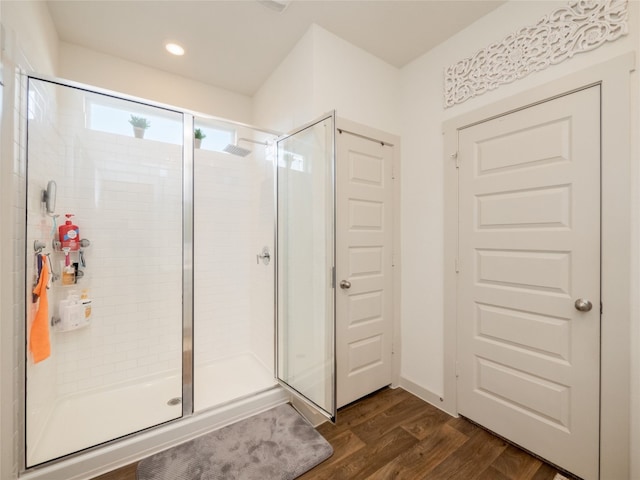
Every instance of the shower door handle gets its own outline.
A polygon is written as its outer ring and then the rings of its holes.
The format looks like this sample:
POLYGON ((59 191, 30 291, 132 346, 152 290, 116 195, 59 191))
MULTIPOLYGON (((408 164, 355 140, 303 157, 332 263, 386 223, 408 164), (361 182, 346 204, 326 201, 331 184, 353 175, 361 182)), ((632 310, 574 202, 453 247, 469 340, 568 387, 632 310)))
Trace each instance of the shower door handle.
POLYGON ((271 257, 269 249, 266 245, 260 253, 256 255, 257 259, 257 264, 259 264, 261 259, 264 265, 268 265, 270 262, 271 257))

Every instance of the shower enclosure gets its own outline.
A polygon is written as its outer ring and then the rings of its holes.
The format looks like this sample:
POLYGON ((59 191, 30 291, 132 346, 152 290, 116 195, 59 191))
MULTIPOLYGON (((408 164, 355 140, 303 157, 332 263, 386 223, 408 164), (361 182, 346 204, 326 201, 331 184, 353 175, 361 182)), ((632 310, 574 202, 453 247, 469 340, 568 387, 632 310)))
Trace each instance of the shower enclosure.
POLYGON ((193 420, 203 413, 231 407, 241 401, 284 386, 324 411, 329 418, 335 417, 333 227, 333 115, 329 115, 286 136, 136 99, 128 99, 61 82, 31 77, 27 81, 26 222, 27 317, 25 323, 24 471, 79 457, 85 449, 95 455, 105 445, 193 420), (32 294, 37 284, 50 286, 32 294))

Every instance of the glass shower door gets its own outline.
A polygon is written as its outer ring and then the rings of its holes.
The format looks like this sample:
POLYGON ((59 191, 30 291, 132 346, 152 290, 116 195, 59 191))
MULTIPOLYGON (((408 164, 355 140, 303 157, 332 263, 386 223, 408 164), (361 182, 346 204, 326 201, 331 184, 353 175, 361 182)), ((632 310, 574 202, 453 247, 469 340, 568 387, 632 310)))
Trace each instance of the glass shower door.
POLYGON ((277 270, 276 366, 278 379, 281 384, 301 396, 333 421, 336 414, 335 387, 334 230, 334 147, 335 125, 334 114, 330 114, 278 140, 277 145, 277 270))
POLYGON ((26 467, 30 467, 181 417, 182 411, 183 183, 183 114, 30 77, 28 89, 27 198, 26 372, 26 467), (149 127, 136 130, 134 123, 149 127))

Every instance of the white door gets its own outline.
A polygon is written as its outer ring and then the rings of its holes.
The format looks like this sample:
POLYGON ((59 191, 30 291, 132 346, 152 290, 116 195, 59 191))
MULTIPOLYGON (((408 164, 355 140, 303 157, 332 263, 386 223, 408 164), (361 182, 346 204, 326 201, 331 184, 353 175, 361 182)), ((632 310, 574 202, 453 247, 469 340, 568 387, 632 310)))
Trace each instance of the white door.
POLYGON ((342 406, 391 383, 392 379, 392 335, 393 331, 392 258, 392 169, 393 147, 380 142, 343 132, 337 136, 336 284, 336 350, 337 372, 337 406, 342 406))
POLYGON ((584 479, 598 479, 599 451, 600 230, 600 89, 599 85, 459 130, 459 247, 458 308, 458 407, 459 413, 584 479))

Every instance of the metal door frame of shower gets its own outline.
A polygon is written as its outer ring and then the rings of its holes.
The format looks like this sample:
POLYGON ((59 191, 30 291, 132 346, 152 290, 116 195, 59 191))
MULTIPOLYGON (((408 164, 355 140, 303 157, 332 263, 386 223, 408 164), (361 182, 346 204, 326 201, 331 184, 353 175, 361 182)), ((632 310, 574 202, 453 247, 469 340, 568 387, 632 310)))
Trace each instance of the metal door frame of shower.
MULTIPOLYGON (((20 72, 20 92, 28 92, 28 84, 31 79, 111 97, 181 114, 183 119, 182 180, 182 249, 182 346, 181 357, 182 379, 182 415, 178 418, 89 447, 78 452, 73 452, 29 468, 26 467, 26 401, 27 335, 26 331, 27 319, 27 308, 21 312, 25 327, 19 329, 20 346, 16 356, 18 370, 17 391, 23 392, 16 414, 16 425, 20 426, 18 430, 18 444, 15 453, 19 478, 40 478, 38 473, 68 460, 80 457, 87 454, 154 431, 177 422, 181 422, 194 417, 193 375, 194 367, 193 342, 194 318, 194 217, 194 155, 193 132, 195 118, 222 122, 236 126, 279 137, 282 133, 271 130, 183 108, 77 82, 40 74, 20 72)), ((20 110, 24 112, 19 127, 25 133, 20 140, 25 142, 21 162, 26 168, 28 155, 26 140, 28 98, 21 98, 20 110)), ((26 266, 28 247, 26 240, 27 221, 25 204, 23 222, 19 227, 25 235, 25 244, 20 253, 19 263, 26 266)), ((281 395, 269 395, 270 390, 266 391, 264 396, 267 401, 278 403, 281 395)), ((22 284, 14 286, 21 291, 16 293, 22 296, 22 290, 27 283, 27 270, 25 267, 22 284)), ((27 175, 22 178, 25 195, 27 191, 27 175)), ((278 212, 274 211, 274 219, 278 212)), ((274 239, 277 234, 274 230, 274 239)))
POLYGON ((335 273, 336 247, 336 208, 337 203, 336 190, 336 111, 332 110, 325 113, 285 134, 280 135, 276 140, 276 153, 274 161, 274 211, 275 215, 274 234, 274 315, 275 323, 274 346, 275 350, 274 361, 274 375, 278 384, 317 413, 335 424, 337 416, 337 397, 336 388, 337 384, 336 365, 336 281, 335 273), (279 210, 278 206, 279 194, 278 167, 279 155, 278 146, 280 142, 317 124, 331 118, 332 132, 330 150, 331 148, 331 210, 332 218, 331 225, 333 238, 331 243, 332 267, 330 274, 332 291, 332 302, 331 313, 333 317, 331 324, 331 331, 333 358, 331 393, 332 412, 328 412, 291 386, 279 377, 279 351, 278 344, 279 332, 278 287, 279 283, 278 270, 278 255, 279 245, 278 240, 279 210))
POLYGON ((182 172, 183 180, 182 220, 183 232, 183 267, 182 292, 183 296, 182 307, 183 330, 182 341, 182 418, 193 413, 194 395, 193 391, 194 385, 194 355, 193 351, 194 315, 194 227, 194 155, 193 136, 194 116, 183 114, 183 168, 182 172))

